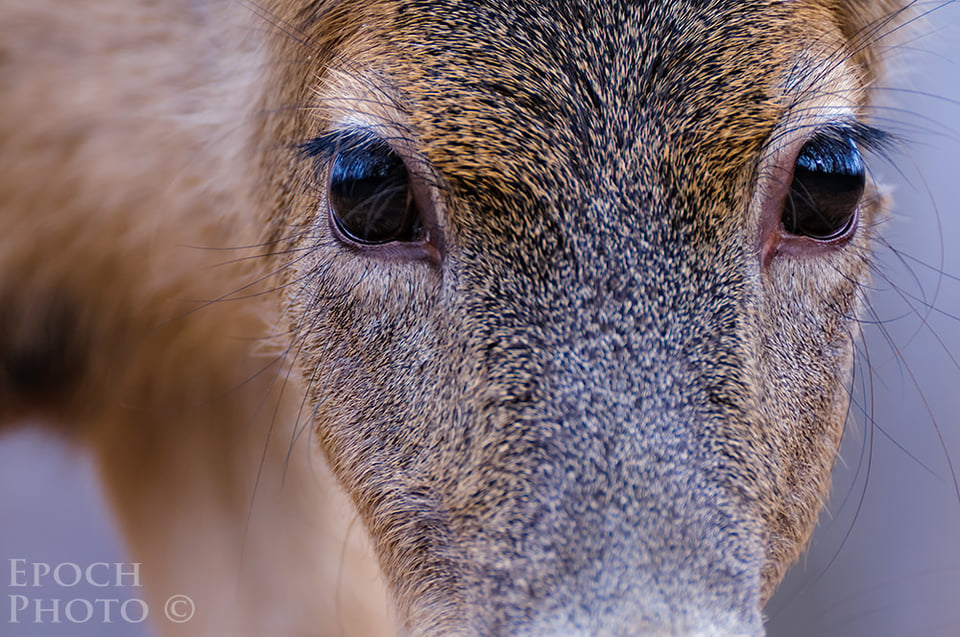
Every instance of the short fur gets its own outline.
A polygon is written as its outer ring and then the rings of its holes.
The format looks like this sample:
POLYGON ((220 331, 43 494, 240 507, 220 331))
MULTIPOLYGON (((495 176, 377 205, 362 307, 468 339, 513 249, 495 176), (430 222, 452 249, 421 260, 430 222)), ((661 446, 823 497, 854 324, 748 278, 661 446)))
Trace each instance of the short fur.
POLYGON ((761 256, 765 188, 776 182, 769 167, 811 127, 833 116, 865 118, 882 48, 904 7, 885 0, 664 0, 660 2, 457 0, 190 2, 7 0, 0 19, 0 420, 12 424, 39 413, 92 448, 152 599, 191 593, 199 610, 194 622, 160 626, 169 635, 389 634, 384 594, 396 605, 395 622, 410 635, 762 635, 762 605, 804 546, 822 506, 847 409, 853 338, 879 197, 871 184, 860 210, 862 227, 850 244, 815 256, 761 256), (444 243, 438 262, 383 258, 354 251, 334 237, 326 219, 326 166, 301 150, 310 139, 353 127, 368 127, 389 138, 430 187, 444 243), (384 592, 351 521, 358 512, 386 583, 384 592))

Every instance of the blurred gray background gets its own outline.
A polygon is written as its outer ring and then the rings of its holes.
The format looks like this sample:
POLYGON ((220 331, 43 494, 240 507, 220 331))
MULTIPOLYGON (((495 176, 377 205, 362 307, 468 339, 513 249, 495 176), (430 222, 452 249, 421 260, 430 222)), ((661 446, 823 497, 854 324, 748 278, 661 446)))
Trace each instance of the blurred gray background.
MULTIPOLYGON (((877 109, 874 122, 903 138, 888 161, 875 157, 870 169, 895 187, 896 212, 884 227, 887 245, 880 245, 870 311, 866 316, 854 391, 855 404, 834 478, 834 492, 809 549, 765 609, 771 637, 868 635, 872 637, 960 636, 960 496, 956 487, 960 466, 960 230, 960 68, 957 55, 960 32, 960 6, 953 4, 931 14, 895 52, 903 68, 875 89, 884 106, 877 109)), ((87 457, 33 431, 0 437, 0 637, 145 637, 148 627, 120 621, 52 624, 10 623, 12 596, 24 592, 10 587, 10 559, 52 563, 116 562, 125 559, 87 457)), ((136 598, 136 587, 62 589, 48 586, 30 590, 31 597, 136 598)), ((920 3, 929 9, 942 3, 920 3)))

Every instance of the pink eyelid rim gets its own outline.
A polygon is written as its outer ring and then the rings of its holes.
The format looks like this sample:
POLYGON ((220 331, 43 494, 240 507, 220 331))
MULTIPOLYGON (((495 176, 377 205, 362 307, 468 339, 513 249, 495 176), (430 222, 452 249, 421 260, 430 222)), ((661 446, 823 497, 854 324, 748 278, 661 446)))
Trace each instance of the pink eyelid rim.
POLYGON ((843 231, 832 237, 825 239, 816 239, 786 233, 782 224, 782 213, 793 179, 795 163, 801 149, 811 137, 805 137, 797 140, 775 152, 768 164, 764 167, 760 177, 762 191, 760 203, 760 216, 758 249, 762 268, 766 269, 775 257, 782 255, 793 256, 813 256, 846 244, 855 234, 859 224, 860 204, 854 211, 852 220, 843 231))

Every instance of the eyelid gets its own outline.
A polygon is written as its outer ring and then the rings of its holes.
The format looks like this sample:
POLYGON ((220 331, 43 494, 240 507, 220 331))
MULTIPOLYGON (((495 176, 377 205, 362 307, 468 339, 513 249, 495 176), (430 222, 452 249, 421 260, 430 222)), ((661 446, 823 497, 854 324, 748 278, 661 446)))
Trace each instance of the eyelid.
POLYGON ((817 142, 827 145, 833 144, 837 147, 848 148, 851 141, 858 150, 861 149, 883 153, 895 140, 894 136, 883 130, 855 121, 840 121, 817 127, 813 131, 802 143, 800 147, 817 142))
POLYGON ((385 139, 369 130, 363 129, 351 129, 347 130, 333 130, 320 135, 298 145, 298 149, 302 157, 314 159, 323 163, 331 162, 340 151, 347 148, 357 148, 378 143, 389 144, 389 140, 385 139))

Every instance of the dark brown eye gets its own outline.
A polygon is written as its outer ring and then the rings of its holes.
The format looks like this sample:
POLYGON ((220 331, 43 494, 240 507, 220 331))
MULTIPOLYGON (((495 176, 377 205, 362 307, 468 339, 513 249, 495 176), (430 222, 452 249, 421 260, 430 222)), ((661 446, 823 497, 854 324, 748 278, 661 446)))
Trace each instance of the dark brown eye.
POLYGON ((803 146, 796 160, 792 183, 782 211, 782 226, 788 234, 812 238, 819 241, 830 241, 847 235, 855 223, 857 208, 865 186, 865 173, 863 161, 857 146, 851 137, 838 131, 818 134, 803 146))
POLYGON ((347 238, 362 244, 382 244, 392 242, 412 242, 421 238, 422 224, 416 202, 410 187, 408 172, 403 160, 382 140, 366 138, 345 141, 336 152, 330 169, 329 190, 329 203, 333 219, 337 227, 347 238))

